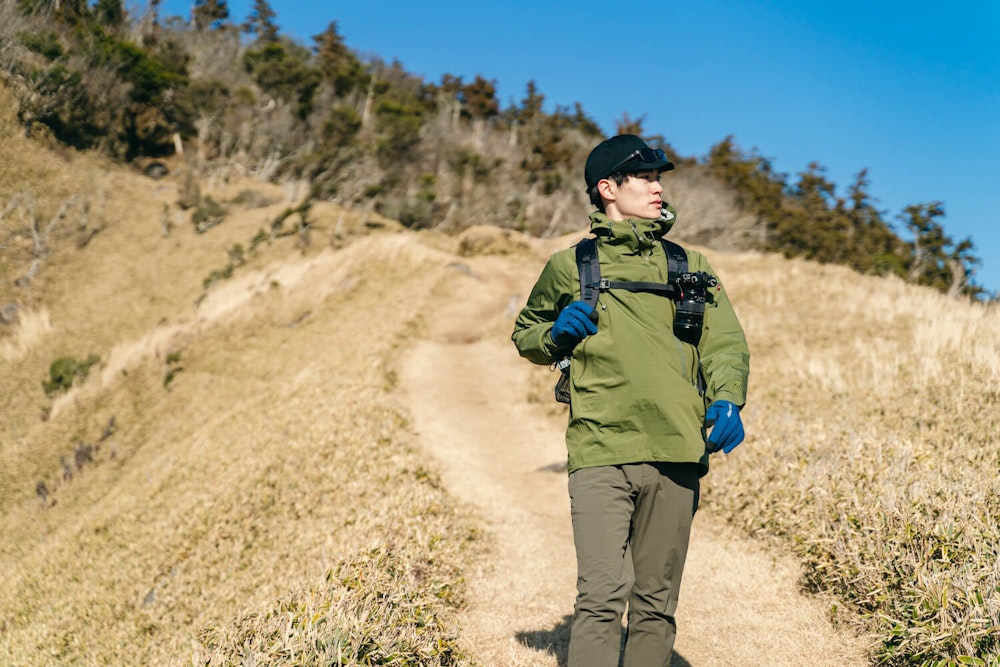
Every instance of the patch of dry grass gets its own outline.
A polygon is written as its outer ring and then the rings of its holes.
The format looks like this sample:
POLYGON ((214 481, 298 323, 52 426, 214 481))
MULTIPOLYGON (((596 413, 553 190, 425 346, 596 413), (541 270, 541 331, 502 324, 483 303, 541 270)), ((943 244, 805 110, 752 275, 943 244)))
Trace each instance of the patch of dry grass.
POLYGON ((229 628, 208 630, 200 637, 204 648, 194 659, 202 665, 357 665, 386 664, 457 665, 468 661, 457 646, 454 623, 445 612, 460 603, 460 572, 456 566, 465 560, 460 541, 445 537, 453 532, 454 515, 440 511, 437 498, 415 498, 411 496, 398 499, 418 511, 404 516, 394 513, 393 525, 379 527, 371 547, 357 551, 327 572, 326 577, 294 590, 262 610, 251 612, 235 620, 229 628))
POLYGON ((51 331, 52 327, 48 311, 44 306, 35 311, 18 312, 9 337, 0 339, 0 359, 6 362, 13 362, 23 357, 33 348, 51 331))
MULTIPOLYGON (((252 235, 258 220, 227 222, 195 240, 193 231, 176 230, 166 244, 148 238, 151 265, 134 261, 135 247, 127 237, 71 259, 82 279, 48 282, 34 294, 49 309, 52 329, 29 350, 10 358, 4 384, 22 383, 27 398, 0 443, 1 568, 6 580, 0 595, 0 663, 7 665, 84 664, 244 664, 249 657, 281 665, 336 654, 348 665, 392 655, 411 664, 461 664, 454 613, 461 600, 460 564, 476 535, 414 449, 407 420, 390 395, 394 382, 389 363, 430 294, 425 289, 449 274, 441 261, 430 270, 409 236, 338 236, 339 250, 298 249, 293 238, 274 243, 204 295, 196 278, 226 255, 218 250, 252 235), (47 421, 39 421, 33 406, 44 402, 38 370, 58 351, 83 345, 106 359, 100 369, 56 402, 47 421), (131 274, 114 298, 94 304, 111 288, 96 285, 102 266, 131 274), (102 322, 74 318, 99 309, 102 322), (292 609, 308 609, 286 628, 292 609), (184 265, 185 277, 171 275, 169 267, 184 265)), ((53 261, 52 273, 67 269, 53 261)))
POLYGON ((744 322, 754 356, 750 400, 745 412, 749 440, 729 460, 717 460, 705 499, 750 533, 787 538, 805 561, 807 588, 835 592, 871 635, 879 664, 897 665, 996 664, 1000 657, 1000 477, 1000 308, 960 301, 894 280, 858 277, 845 269, 753 255, 713 256, 744 322))

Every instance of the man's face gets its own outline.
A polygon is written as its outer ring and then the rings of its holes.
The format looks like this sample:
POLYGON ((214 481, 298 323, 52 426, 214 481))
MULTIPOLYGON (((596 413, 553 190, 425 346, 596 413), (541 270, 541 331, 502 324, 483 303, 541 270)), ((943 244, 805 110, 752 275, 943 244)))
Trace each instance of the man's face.
POLYGON ((635 218, 654 219, 659 217, 661 208, 663 187, 660 183, 660 173, 655 171, 648 171, 629 174, 620 186, 613 180, 607 181, 611 198, 606 204, 606 212, 609 218, 615 220, 623 220, 629 218, 635 218))

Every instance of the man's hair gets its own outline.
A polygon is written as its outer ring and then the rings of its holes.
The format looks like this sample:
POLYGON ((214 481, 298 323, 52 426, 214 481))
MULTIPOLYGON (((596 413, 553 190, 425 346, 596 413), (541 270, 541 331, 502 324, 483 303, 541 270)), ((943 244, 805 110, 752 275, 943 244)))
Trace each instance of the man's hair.
MULTIPOLYGON (((606 213, 605 209, 604 202, 598 190, 598 184, 594 184, 589 193, 591 203, 602 213, 606 213)), ((628 177, 635 174, 619 171, 605 177, 609 180, 613 180, 620 187, 628 177)))

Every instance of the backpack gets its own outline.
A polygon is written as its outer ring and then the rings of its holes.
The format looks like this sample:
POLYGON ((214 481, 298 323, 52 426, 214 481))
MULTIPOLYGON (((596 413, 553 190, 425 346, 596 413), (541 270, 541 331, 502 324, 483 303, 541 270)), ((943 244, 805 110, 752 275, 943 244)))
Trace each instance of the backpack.
MULTIPOLYGON (((589 237, 579 242, 575 248, 576 260, 580 282, 581 300, 596 309, 599 293, 613 289, 621 289, 633 292, 648 292, 673 299, 677 303, 674 321, 674 336, 696 347, 700 341, 706 303, 714 303, 714 296, 708 288, 718 286, 718 279, 704 272, 688 272, 687 252, 677 244, 661 238, 668 264, 667 283, 632 281, 610 281, 602 277, 595 238, 589 237)), ((570 404, 569 379, 570 359, 568 355, 554 365, 561 373, 555 387, 555 397, 558 402, 570 404)), ((699 385, 704 382, 699 377, 699 385)))

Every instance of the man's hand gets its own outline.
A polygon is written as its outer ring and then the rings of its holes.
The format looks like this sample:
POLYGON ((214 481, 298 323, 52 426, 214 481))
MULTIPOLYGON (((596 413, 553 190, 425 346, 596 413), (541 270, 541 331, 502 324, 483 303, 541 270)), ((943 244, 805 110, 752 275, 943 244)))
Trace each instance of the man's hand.
POLYGON ((583 301, 575 301, 560 312, 550 332, 551 339, 558 345, 562 347, 574 346, 586 337, 597 332, 597 326, 591 318, 596 312, 590 305, 583 301))
POLYGON ((709 452, 713 453, 721 450, 727 454, 737 447, 744 439, 745 435, 738 407, 729 401, 714 401, 707 410, 705 423, 706 427, 713 427, 707 443, 709 452))

